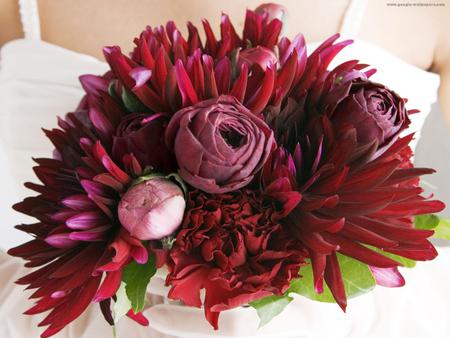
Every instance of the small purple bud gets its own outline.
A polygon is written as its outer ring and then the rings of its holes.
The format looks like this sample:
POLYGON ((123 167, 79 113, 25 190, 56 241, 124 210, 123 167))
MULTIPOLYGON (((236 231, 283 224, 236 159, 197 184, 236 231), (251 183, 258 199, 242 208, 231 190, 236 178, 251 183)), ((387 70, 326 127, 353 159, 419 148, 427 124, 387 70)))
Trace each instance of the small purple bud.
POLYGON ((152 240, 161 239, 173 233, 180 225, 183 219, 184 211, 186 205, 182 189, 176 184, 165 178, 154 178, 140 183, 132 187, 123 195, 118 208, 118 215, 121 223, 130 233, 134 237, 141 240, 152 240))

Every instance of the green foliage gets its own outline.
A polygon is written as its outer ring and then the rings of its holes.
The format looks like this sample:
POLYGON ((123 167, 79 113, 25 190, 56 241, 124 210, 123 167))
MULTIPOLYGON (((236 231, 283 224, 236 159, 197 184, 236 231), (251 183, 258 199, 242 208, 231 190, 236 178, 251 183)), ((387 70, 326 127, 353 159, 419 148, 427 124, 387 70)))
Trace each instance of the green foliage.
POLYGON ((437 227, 440 221, 439 217, 433 214, 428 214, 426 215, 420 215, 415 217, 415 222, 414 220, 415 228, 419 229, 430 230, 431 230, 437 227))
POLYGON ((258 315, 260 320, 259 327, 261 327, 265 325, 284 310, 287 305, 294 299, 286 294, 282 296, 277 296, 275 295, 267 297, 254 301, 249 304, 256 309, 258 315))
POLYGON ((126 284, 125 291, 126 289, 126 294, 130 302, 134 313, 141 312, 144 308, 145 304, 145 300, 146 290, 151 278, 156 272, 156 266, 155 257, 151 254, 147 263, 143 264, 139 264, 133 261, 126 266, 123 272, 122 281, 126 284))
POLYGON ((127 90, 128 89, 123 88, 122 95, 122 101, 125 107, 128 111, 132 113, 135 112, 145 112, 149 110, 138 100, 138 99, 132 92, 127 90))
POLYGON ((442 239, 446 240, 450 240, 450 220, 448 219, 440 219, 439 223, 438 224, 435 229, 434 228, 435 233, 433 237, 442 239))
MULTIPOLYGON (((260 326, 267 324, 273 318, 282 312, 287 305, 294 299, 288 295, 292 293, 297 293, 313 300, 324 302, 335 302, 330 290, 327 285, 324 285, 323 293, 319 294, 315 293, 312 268, 311 263, 301 268, 300 273, 301 277, 293 280, 289 289, 284 296, 271 296, 252 302, 250 305, 256 309, 260 320, 260 326)), ((376 284, 373 276, 368 266, 352 258, 337 253, 347 298, 352 298, 368 292, 374 288, 376 284)))
MULTIPOLYGON (((350 257, 342 255, 338 253, 338 259, 347 298, 352 298, 368 292, 374 288, 376 284, 373 276, 367 264, 362 263, 350 257)), ((335 301, 327 285, 324 285, 324 292, 320 294, 315 293, 312 268, 311 264, 306 266, 301 268, 300 274, 303 277, 293 280, 289 292, 297 293, 313 300, 324 302, 335 302, 335 301)))

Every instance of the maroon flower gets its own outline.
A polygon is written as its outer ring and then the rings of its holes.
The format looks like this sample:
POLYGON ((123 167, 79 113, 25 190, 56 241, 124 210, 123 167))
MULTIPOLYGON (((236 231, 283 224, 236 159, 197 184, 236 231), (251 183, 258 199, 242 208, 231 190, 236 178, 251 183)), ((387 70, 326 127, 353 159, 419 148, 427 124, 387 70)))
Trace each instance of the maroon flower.
POLYGON ((174 115, 169 124, 166 131, 166 141, 170 148, 174 150, 178 164, 180 176, 194 187, 210 193, 221 193, 239 189, 248 184, 262 167, 275 145, 271 129, 266 125, 264 121, 257 117, 234 98, 229 96, 220 96, 219 98, 203 101, 193 106, 181 110, 174 115))
MULTIPOLYGON (((237 34, 227 15, 222 15, 220 27, 221 37, 217 39, 208 21, 202 20, 206 38, 204 43, 199 39, 200 33, 192 23, 188 23, 188 36, 186 39, 171 20, 164 26, 153 28, 147 27, 135 41, 136 46, 130 58, 122 54, 120 48, 116 46, 104 48, 104 55, 120 85, 135 96, 145 108, 153 112, 174 113, 180 109, 197 103, 203 100, 221 95, 233 95, 255 113, 259 113, 267 106, 277 85, 288 87, 289 78, 283 76, 276 82, 276 67, 264 67, 265 71, 255 72, 244 66, 235 69, 233 57, 237 49, 246 49, 248 42, 254 47, 261 46, 273 52, 279 38, 282 24, 279 19, 269 18, 267 14, 247 11, 242 37, 237 34)), ((286 56, 290 57, 294 50, 290 50, 286 56)), ((280 69, 280 75, 289 71, 280 69)), ((300 59, 306 61, 306 54, 300 59)))
MULTIPOLYGON (((91 302, 99 302, 106 319, 112 323, 110 303, 120 285, 123 269, 132 259, 141 264, 148 260, 148 249, 137 239, 133 237, 121 226, 116 217, 117 206, 121 195, 134 178, 142 174, 142 167, 132 154, 125 155, 118 164, 109 156, 106 145, 111 145, 114 128, 124 114, 120 107, 106 92, 107 79, 103 77, 85 76, 81 82, 88 93, 77 112, 67 114, 66 119, 59 119, 59 128, 44 131, 55 147, 53 159, 45 158, 35 159, 38 165, 33 169, 42 184, 26 183, 27 188, 39 192, 37 196, 27 198, 14 206, 15 210, 36 218, 37 223, 18 225, 18 229, 33 235, 33 240, 9 250, 9 254, 27 260, 26 266, 37 269, 16 281, 35 290, 31 298, 36 299, 36 304, 25 312, 30 315, 51 311, 39 326, 48 326, 41 337, 49 337, 57 333, 81 314, 91 302)), ((148 324, 141 314, 134 315, 131 311, 128 315, 140 323, 148 324)))
POLYGON ((150 115, 146 114, 133 113, 126 116, 122 119, 117 128, 116 133, 113 139, 112 154, 114 159, 121 161, 124 155, 132 153, 140 163, 144 167, 150 166, 157 171, 168 172, 172 172, 175 168, 175 159, 169 153, 164 141, 164 134, 168 119, 167 117, 161 114, 150 115))
MULTIPOLYGON (((302 77, 290 91, 288 99, 283 101, 277 115, 277 110, 271 111, 270 122, 274 127, 277 139, 285 148, 275 152, 264 168, 263 182, 270 195, 279 200, 286 210, 292 210, 283 222, 305 246, 312 264, 315 288, 318 293, 323 292, 323 282, 326 282, 338 304, 346 309, 346 296, 336 252, 349 256, 378 269, 393 276, 400 263, 372 249, 376 247, 383 251, 416 260, 430 260, 437 256, 437 252, 428 238, 434 231, 414 229, 413 219, 415 215, 438 212, 444 208, 443 202, 428 199, 421 195, 422 189, 418 186, 419 176, 432 173, 432 169, 414 168, 410 160, 411 151, 408 147, 413 135, 398 139, 398 132, 408 124, 408 118, 401 99, 392 92, 367 80, 374 70, 363 71, 366 66, 351 60, 330 71, 326 67, 333 57, 345 44, 333 44, 336 36, 327 41, 310 56, 302 77), (301 194, 301 201, 293 199, 282 200, 283 194, 287 192, 292 195, 296 191, 301 194)), ((382 281, 386 285, 401 285, 401 279, 397 276, 396 280, 382 281)))
POLYGON ((356 131, 356 136, 359 143, 364 144, 376 143, 377 152, 375 156, 379 155, 397 139, 399 135, 410 123, 404 100, 395 93, 384 86, 365 79, 359 79, 348 82, 348 92, 344 92, 342 97, 337 97, 331 93, 329 102, 325 97, 326 102, 336 107, 328 113, 334 128, 338 130, 342 129, 346 123, 353 125, 356 131))
POLYGON ((186 305, 201 307, 200 289, 205 289, 205 298, 203 303, 207 320, 217 329, 219 312, 246 304, 252 301, 272 294, 281 295, 289 288, 290 280, 297 277, 299 269, 303 262, 303 252, 297 248, 302 247, 286 232, 286 228, 279 223, 271 220, 272 211, 270 205, 264 206, 262 197, 244 189, 236 192, 216 195, 209 195, 195 190, 189 194, 186 216, 169 256, 169 273, 166 283, 171 286, 169 297, 183 301, 186 305))

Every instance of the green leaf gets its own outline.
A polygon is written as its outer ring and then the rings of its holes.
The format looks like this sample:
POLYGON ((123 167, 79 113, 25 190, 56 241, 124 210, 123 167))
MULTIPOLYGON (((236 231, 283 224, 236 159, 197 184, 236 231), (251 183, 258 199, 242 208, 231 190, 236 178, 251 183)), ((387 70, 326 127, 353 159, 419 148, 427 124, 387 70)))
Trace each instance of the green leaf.
MULTIPOLYGON (((343 255, 337 254, 345 290, 347 298, 352 298, 368 292, 374 288, 376 284, 375 280, 367 264, 362 263, 352 258, 343 255)), ((324 302, 335 302, 335 301, 328 287, 325 283, 323 293, 319 294, 316 293, 314 287, 314 282, 311 263, 301 268, 300 272, 301 278, 296 279, 291 282, 291 286, 288 292, 297 293, 313 300, 324 302)))
POLYGON ((145 300, 146 290, 151 278, 156 272, 156 266, 155 257, 151 254, 147 263, 143 264, 139 264, 133 261, 126 266, 123 272, 122 280, 126 285, 126 294, 131 303, 131 307, 134 313, 141 312, 144 308, 145 304, 145 300))
POLYGON ((284 310, 285 308, 293 299, 286 294, 282 296, 275 296, 277 295, 270 296, 254 301, 249 304, 256 309, 258 315, 260 320, 259 327, 261 327, 265 325, 284 310))
POLYGON ((130 112, 141 112, 148 111, 148 110, 138 99, 132 92, 124 88, 123 87, 122 96, 122 101, 126 109, 130 112))
POLYGON ((124 315, 126 315, 131 308, 131 303, 127 295, 125 290, 126 286, 124 282, 121 282, 120 286, 117 292, 116 293, 116 300, 113 307, 114 316, 114 320, 116 324, 124 315))
POLYGON ((439 223, 435 229, 434 230, 435 232, 433 236, 434 238, 438 238, 446 240, 450 240, 450 220, 448 219, 440 219, 439 223))
POLYGON ((440 220, 439 217, 433 214, 429 214, 427 215, 420 215, 415 217, 415 228, 419 229, 430 230, 435 229, 438 225, 440 220))

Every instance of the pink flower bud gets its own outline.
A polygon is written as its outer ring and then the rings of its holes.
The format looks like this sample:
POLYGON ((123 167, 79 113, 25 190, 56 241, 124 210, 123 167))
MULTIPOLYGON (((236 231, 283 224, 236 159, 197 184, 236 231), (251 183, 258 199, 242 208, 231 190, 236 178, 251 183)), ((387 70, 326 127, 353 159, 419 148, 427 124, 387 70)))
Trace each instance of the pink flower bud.
POLYGON ((173 233, 180 225, 183 219, 185 207, 185 200, 181 188, 176 184, 165 178, 154 178, 138 184, 132 187, 123 195, 118 207, 118 213, 119 219, 123 227, 129 231, 131 235, 141 240, 153 240, 160 239, 173 233))
POLYGON ((287 9, 283 6, 278 4, 270 3, 266 3, 259 6, 255 9, 255 12, 262 15, 266 13, 268 17, 268 21, 272 21, 273 19, 277 19, 283 22, 285 17, 287 13, 287 9))
POLYGON ((253 48, 241 50, 239 54, 238 66, 242 65, 242 63, 246 63, 249 68, 254 64, 259 65, 264 72, 269 65, 273 65, 277 62, 277 58, 274 52, 266 47, 258 46, 253 48))

